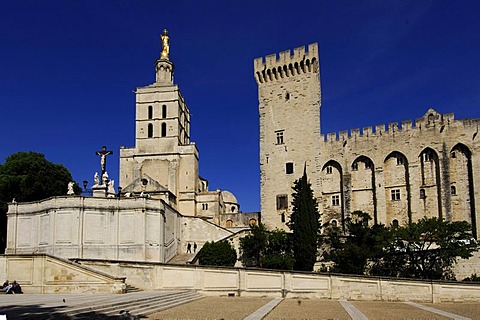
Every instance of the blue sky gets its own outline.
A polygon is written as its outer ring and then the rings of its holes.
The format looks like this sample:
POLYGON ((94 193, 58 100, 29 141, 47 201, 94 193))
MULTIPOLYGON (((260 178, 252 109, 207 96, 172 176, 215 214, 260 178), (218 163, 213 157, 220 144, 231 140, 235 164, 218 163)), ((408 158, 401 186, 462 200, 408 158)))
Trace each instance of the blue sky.
POLYGON ((454 112, 457 118, 480 118, 480 18, 480 2, 435 0, 409 1, 374 0, 368 1, 164 1, 97 1, 0 0, 0 164, 9 155, 18 151, 36 151, 45 154, 48 160, 66 165, 78 183, 85 179, 92 182, 94 172, 99 170, 99 159, 94 153, 104 145, 115 152, 108 160, 108 172, 117 182, 119 146, 134 146, 135 88, 155 82, 154 63, 162 49, 159 37, 164 27, 169 30, 171 47, 170 56, 175 65, 175 82, 179 85, 192 113, 191 136, 200 151, 200 174, 209 180, 211 189, 221 188, 232 191, 237 197, 244 212, 259 210, 258 110, 257 89, 253 75, 253 59, 315 42, 319 43, 322 91, 321 127, 323 133, 332 132, 421 117, 430 106, 442 113, 454 112))

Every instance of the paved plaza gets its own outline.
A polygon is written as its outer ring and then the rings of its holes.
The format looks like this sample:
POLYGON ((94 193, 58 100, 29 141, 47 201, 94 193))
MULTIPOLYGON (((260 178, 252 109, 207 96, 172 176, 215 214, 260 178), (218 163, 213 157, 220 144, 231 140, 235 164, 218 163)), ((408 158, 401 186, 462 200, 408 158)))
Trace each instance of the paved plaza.
MULTIPOLYGON (((426 303, 336 300, 279 298, 260 297, 256 298, 248 297, 217 297, 207 296, 194 301, 181 304, 156 313, 145 315, 136 314, 132 312, 129 318, 120 305, 114 314, 105 316, 100 313, 96 314, 90 319, 240 319, 389 319, 480 319, 480 303, 426 303)), ((161 296, 166 297, 165 292, 153 291, 142 292, 119 295, 111 294, 42 294, 0 295, 0 315, 6 315, 8 320, 21 319, 87 319, 67 315, 68 311, 86 305, 99 305, 104 304, 113 305, 118 302, 151 299, 161 296)))

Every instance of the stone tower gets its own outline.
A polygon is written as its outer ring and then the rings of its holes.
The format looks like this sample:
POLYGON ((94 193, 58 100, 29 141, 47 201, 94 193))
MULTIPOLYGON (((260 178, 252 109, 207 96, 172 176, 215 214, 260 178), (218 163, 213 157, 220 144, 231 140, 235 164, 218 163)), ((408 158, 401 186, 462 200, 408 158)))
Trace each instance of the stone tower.
POLYGON ((135 148, 121 148, 120 153, 120 185, 125 193, 136 193, 143 192, 155 197, 162 198, 175 207, 180 212, 187 215, 195 215, 196 206, 195 193, 201 183, 198 174, 198 151, 194 143, 190 143, 190 111, 178 87, 173 81, 174 64, 169 60, 169 44, 168 35, 165 30, 162 36, 163 49, 159 59, 155 62, 156 80, 153 84, 136 89, 136 123, 135 148))
POLYGON ((320 195, 320 179, 316 178, 319 172, 320 118, 321 95, 319 69, 318 44, 309 44, 307 52, 304 47, 295 48, 292 56, 290 50, 281 52, 278 57, 274 54, 255 59, 254 64, 255 77, 258 85, 260 124, 260 165, 262 222, 270 229, 276 228, 287 229, 285 223, 289 221, 289 216, 291 212, 292 188, 294 181, 301 177, 305 165, 316 197, 320 195))

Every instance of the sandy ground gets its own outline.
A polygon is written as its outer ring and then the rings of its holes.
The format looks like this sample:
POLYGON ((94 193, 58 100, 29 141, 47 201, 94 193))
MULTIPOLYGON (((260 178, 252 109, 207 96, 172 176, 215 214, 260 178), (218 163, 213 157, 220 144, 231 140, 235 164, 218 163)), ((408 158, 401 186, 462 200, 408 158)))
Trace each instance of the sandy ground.
POLYGON ((206 297, 201 299, 172 308, 149 316, 149 319, 222 319, 226 320, 235 319, 243 319, 273 299, 271 298, 253 298, 231 297, 206 297))
MULTIPOLYGON (((199 300, 160 312, 149 316, 149 319, 216 319, 220 320, 243 319, 273 299, 271 298, 215 297, 206 297, 199 300)), ((341 305, 339 301, 333 300, 307 299, 293 299, 285 299, 263 319, 269 320, 276 319, 334 319, 345 320, 351 318, 341 305)), ((414 307, 401 302, 361 301, 350 301, 350 303, 371 320, 386 319, 449 319, 449 318, 414 307)), ((423 303, 423 305, 473 319, 480 319, 480 303, 439 303, 435 304, 423 303)))
POLYGON ((263 319, 342 319, 351 319, 347 312, 346 312, 338 301, 332 300, 304 299, 285 299, 263 319))

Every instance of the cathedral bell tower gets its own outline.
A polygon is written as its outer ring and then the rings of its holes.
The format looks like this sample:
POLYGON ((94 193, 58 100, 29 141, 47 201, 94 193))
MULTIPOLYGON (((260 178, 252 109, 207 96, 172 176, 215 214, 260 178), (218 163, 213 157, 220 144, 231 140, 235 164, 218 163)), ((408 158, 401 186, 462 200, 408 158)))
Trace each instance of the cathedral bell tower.
POLYGON ((174 65, 170 58, 170 40, 167 30, 164 30, 161 36, 162 50, 159 58, 155 63, 155 82, 149 85, 137 88, 135 92, 136 98, 136 117, 135 148, 121 148, 120 153, 120 184, 125 192, 148 194, 153 197, 169 191, 170 204, 186 215, 195 215, 195 190, 199 183, 198 178, 198 151, 194 143, 190 143, 190 111, 178 86, 173 81, 174 65))

